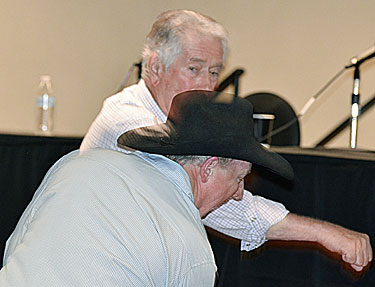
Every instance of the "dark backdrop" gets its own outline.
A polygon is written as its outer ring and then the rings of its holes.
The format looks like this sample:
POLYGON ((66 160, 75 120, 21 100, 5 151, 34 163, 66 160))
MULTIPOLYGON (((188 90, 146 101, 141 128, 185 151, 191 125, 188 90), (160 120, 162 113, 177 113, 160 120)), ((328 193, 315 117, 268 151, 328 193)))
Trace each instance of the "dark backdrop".
MULTIPOLYGON (((264 171, 252 173, 246 183, 246 187, 254 193, 284 203, 291 212, 329 221, 351 229, 369 234, 374 248, 375 222, 375 153, 369 152, 314 149, 284 148, 273 148, 284 156, 293 166, 295 173, 295 178, 292 183, 284 181, 264 171)), ((221 272, 218 286, 338 286, 375 286, 375 272, 373 263, 365 271, 358 273, 353 271, 348 265, 343 263, 339 255, 329 252, 317 244, 296 242, 284 242, 278 241, 268 242, 259 249, 249 253, 239 251, 239 242, 225 238, 211 231, 210 238, 221 272)))
POLYGON ((80 138, 62 138, 29 136, 5 135, 0 135, 0 238, 0 258, 2 263, 3 254, 5 243, 15 227, 23 211, 30 201, 35 191, 41 182, 48 169, 62 156, 69 152, 78 148, 82 139, 80 138))

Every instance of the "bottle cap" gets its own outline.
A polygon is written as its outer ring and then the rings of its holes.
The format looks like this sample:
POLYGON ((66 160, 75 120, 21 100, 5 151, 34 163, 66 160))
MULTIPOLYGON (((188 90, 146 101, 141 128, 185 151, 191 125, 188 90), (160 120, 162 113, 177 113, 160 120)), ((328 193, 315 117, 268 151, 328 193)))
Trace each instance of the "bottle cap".
POLYGON ((51 76, 49 75, 41 75, 40 78, 40 82, 39 87, 42 88, 43 86, 47 86, 47 89, 51 90, 50 92, 52 92, 52 91, 51 76))

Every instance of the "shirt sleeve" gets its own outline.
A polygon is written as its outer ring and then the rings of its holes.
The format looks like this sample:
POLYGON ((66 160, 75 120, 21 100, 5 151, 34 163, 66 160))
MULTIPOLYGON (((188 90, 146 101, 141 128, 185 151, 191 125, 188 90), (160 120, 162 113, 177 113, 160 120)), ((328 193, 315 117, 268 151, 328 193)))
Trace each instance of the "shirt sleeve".
POLYGON ((241 240, 241 250, 249 251, 259 247, 267 241, 266 237, 266 233, 269 228, 283 219, 289 212, 283 204, 269 200, 259 196, 252 195, 251 192, 245 190, 244 195, 242 200, 238 201, 232 199, 220 207, 209 214, 203 219, 203 223, 207 226, 230 236, 241 240))

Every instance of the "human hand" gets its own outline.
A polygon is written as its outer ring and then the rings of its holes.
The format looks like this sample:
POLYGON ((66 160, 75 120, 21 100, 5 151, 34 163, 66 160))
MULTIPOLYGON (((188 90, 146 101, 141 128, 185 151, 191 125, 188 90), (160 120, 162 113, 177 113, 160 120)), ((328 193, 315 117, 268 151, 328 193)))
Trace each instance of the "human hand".
POLYGON ((307 217, 300 216, 290 213, 280 222, 270 227, 267 233, 267 239, 272 240, 292 240, 316 242, 321 244, 330 251, 340 254, 344 262, 349 263, 353 269, 359 272, 373 260, 373 252, 368 235, 350 230, 335 224, 307 217))
POLYGON ((343 227, 325 222, 324 232, 322 232, 322 238, 320 242, 324 247, 333 252, 339 253, 344 261, 350 264, 352 268, 358 272, 363 270, 363 268, 367 266, 373 259, 373 253, 369 237, 368 235, 350 230, 343 227))

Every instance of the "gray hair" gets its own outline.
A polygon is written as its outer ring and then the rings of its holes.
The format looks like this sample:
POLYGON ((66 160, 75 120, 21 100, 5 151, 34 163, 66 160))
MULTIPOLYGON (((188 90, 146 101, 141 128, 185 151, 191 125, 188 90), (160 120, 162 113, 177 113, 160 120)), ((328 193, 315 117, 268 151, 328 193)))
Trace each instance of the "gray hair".
MULTIPOLYGON (((206 160, 212 157, 213 156, 206 156, 188 155, 166 155, 166 157, 182 165, 186 165, 189 164, 201 166, 206 160)), ((229 164, 233 162, 233 159, 229 158, 218 157, 220 166, 225 167, 229 164)))
POLYGON ((159 56, 166 70, 167 70, 181 52, 182 48, 181 41, 187 32, 191 31, 202 34, 205 37, 209 36, 220 40, 223 52, 223 63, 224 63, 227 51, 228 43, 228 37, 224 27, 213 19, 209 17, 190 10, 174 10, 170 11, 167 11, 159 15, 157 19, 154 23, 151 30, 147 36, 142 55, 142 78, 144 79, 148 77, 148 72, 147 65, 148 59, 152 52, 156 52, 159 56))

